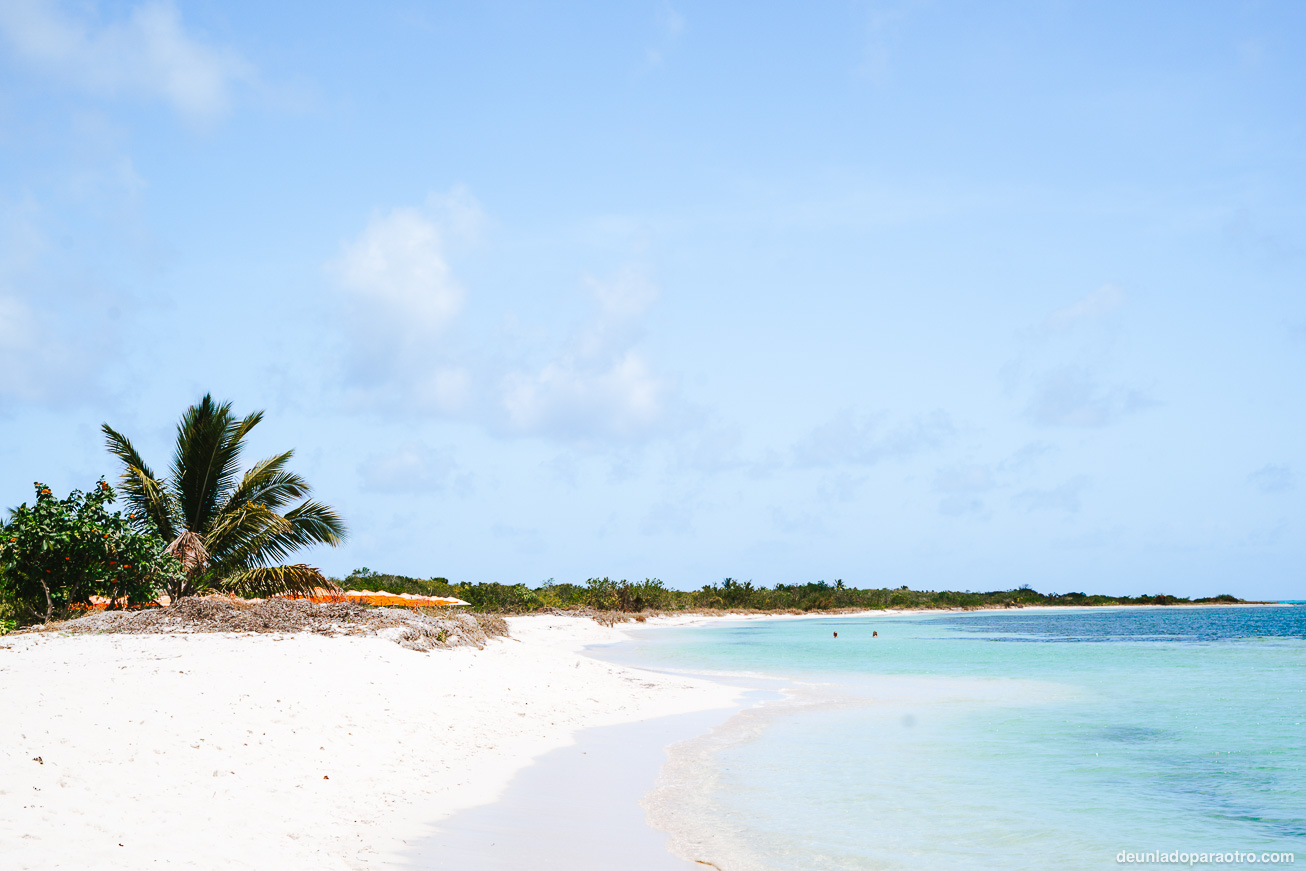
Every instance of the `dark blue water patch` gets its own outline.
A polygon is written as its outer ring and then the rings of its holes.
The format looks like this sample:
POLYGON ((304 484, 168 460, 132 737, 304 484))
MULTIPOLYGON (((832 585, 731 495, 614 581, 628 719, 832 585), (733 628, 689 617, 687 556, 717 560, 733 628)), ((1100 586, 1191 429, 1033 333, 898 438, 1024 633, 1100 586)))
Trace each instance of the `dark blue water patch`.
POLYGON ((1100 729, 1095 736, 1098 740, 1116 743, 1134 744, 1143 743, 1148 743, 1176 738, 1174 733, 1160 729, 1132 726, 1113 726, 1100 729))
POLYGON ((1112 609, 1096 612, 1079 610, 1072 612, 1039 611, 1026 613, 997 612, 993 613, 973 612, 926 617, 924 621, 964 632, 984 636, 990 641, 1091 643, 1096 642, 1218 642, 1235 640, 1289 638, 1306 640, 1306 607, 1211 607, 1207 608, 1180 608, 1112 609))
MULTIPOLYGON (((1281 773, 1267 769, 1263 754, 1221 753, 1166 755, 1155 760, 1154 783, 1162 793, 1180 801, 1196 816, 1233 823, 1246 827, 1249 833, 1264 837, 1295 840, 1306 837, 1306 822, 1298 813, 1289 816, 1282 813, 1286 804, 1298 804, 1291 797, 1292 783, 1286 782, 1281 773)), ((1295 783, 1298 772, 1290 779, 1295 783)))

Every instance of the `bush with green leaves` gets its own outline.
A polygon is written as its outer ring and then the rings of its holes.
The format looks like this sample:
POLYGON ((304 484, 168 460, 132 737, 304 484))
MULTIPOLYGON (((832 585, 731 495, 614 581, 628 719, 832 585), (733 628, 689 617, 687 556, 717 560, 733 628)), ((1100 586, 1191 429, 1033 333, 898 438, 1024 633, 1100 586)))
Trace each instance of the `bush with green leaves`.
POLYGON ((408 594, 459 598, 457 585, 452 584, 445 578, 437 577, 426 580, 395 574, 374 572, 364 567, 353 570, 344 580, 332 579, 334 583, 346 590, 365 590, 387 592, 398 594, 408 594))
POLYGON ((0 598, 5 600, 17 622, 49 621, 57 616, 65 616, 74 605, 89 605, 91 595, 108 597, 111 607, 152 603, 162 588, 182 574, 181 563, 163 552, 165 545, 158 536, 136 529, 135 518, 107 510, 116 498, 113 489, 102 480, 88 492, 75 490, 65 499, 57 499, 45 484, 35 483, 36 499, 31 506, 26 503, 11 511, 9 522, 0 528, 0 598))
MULTIPOLYGON (((1087 596, 1083 593, 1042 594, 1025 585, 1015 589, 983 592, 913 590, 906 586, 858 589, 841 580, 800 583, 777 583, 771 588, 731 578, 690 591, 669 588, 657 577, 638 582, 607 577, 589 578, 584 585, 550 579, 533 589, 524 584, 476 583, 452 584, 444 578, 425 580, 361 569, 353 571, 344 582, 347 587, 457 597, 469 602, 472 612, 516 614, 548 609, 572 610, 584 608, 624 612, 706 610, 807 611, 920 608, 961 609, 1022 607, 1032 605, 1119 605, 1185 603, 1191 600, 1165 595, 1131 597, 1087 596)), ((1239 602, 1228 594, 1190 601, 1201 603, 1239 602)))
MULTIPOLYGON (((0 563, 0 636, 17 628, 16 611, 13 603, 4 592, 7 588, 5 580, 3 565, 0 563)), ((3 522, 0 520, 0 531, 3 531, 3 522)), ((7 541, 7 539, 0 539, 0 541, 7 541)))

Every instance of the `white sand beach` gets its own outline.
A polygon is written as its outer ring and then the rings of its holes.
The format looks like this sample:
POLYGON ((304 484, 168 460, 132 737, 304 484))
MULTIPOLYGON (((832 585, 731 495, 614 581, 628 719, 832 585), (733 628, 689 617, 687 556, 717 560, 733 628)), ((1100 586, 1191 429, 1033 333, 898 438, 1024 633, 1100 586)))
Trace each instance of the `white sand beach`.
POLYGON ((412 867, 412 850, 444 818, 495 801, 519 772, 548 752, 569 746, 581 730, 717 709, 736 705, 739 690, 719 684, 610 665, 582 655, 583 645, 621 640, 624 634, 583 617, 513 617, 510 638, 494 639, 484 648, 414 652, 385 639, 291 635, 95 635, 27 634, 0 638, 0 866, 9 869, 177 867, 181 868, 326 869, 412 867))

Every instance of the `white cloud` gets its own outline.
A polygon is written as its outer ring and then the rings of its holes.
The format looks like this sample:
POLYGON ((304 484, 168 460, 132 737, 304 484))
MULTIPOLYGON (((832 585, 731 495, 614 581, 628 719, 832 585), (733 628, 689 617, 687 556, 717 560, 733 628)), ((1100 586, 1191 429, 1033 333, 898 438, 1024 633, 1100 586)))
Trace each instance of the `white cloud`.
POLYGON ((1062 332, 1084 322, 1100 319, 1124 305, 1126 298, 1122 288, 1112 283, 1106 283, 1100 287, 1074 303, 1050 314, 1044 323, 1044 329, 1049 332, 1062 332))
POLYGON ((980 496, 992 490, 998 485, 992 470, 988 465, 968 463, 954 465, 937 470, 934 482, 934 490, 942 495, 939 505, 940 512, 948 516, 981 515, 986 505, 980 496))
POLYGON ((700 426, 683 433, 676 443, 675 463, 679 468, 694 473, 712 473, 742 468, 746 465, 741 453, 743 445, 743 430, 736 424, 713 424, 700 419, 700 426))
POLYGON ((1102 427, 1116 422, 1124 416, 1160 405, 1143 390, 1120 387, 1104 387, 1083 367, 1065 366, 1047 373, 1040 379, 1026 408, 1025 415, 1032 422, 1042 426, 1088 428, 1102 427))
POLYGON ((772 506, 770 511, 773 528, 782 534, 808 536, 819 535, 823 536, 831 534, 826 522, 818 515, 808 511, 794 510, 779 506, 772 506))
POLYGON ((1001 370, 1008 389, 1026 395, 1023 417, 1039 426, 1089 428, 1108 426, 1129 415, 1160 405, 1147 389, 1124 382, 1119 364, 1111 365, 1118 352, 1119 324, 1109 317, 1126 303, 1125 292, 1115 284, 1106 283, 1075 302, 1053 312, 1023 334, 1019 354, 1001 370))
POLYGON ((793 451, 795 464, 801 467, 823 467, 841 465, 872 465, 886 459, 898 459, 941 447, 955 432, 955 427, 946 413, 937 411, 888 427, 884 426, 885 414, 858 417, 850 410, 846 410, 826 423, 817 427, 795 445, 793 451))
POLYGON ((376 492, 439 492, 454 486, 464 490, 471 483, 468 475, 460 474, 450 449, 432 449, 420 441, 410 441, 386 453, 372 455, 358 466, 364 490, 376 492))
POLYGON ((56 305, 36 306, 17 294, 0 288, 0 404, 0 412, 12 401, 43 404, 86 401, 101 398, 105 365, 111 354, 111 340, 103 305, 88 304, 78 311, 61 310, 56 303, 62 301, 79 304, 77 300, 55 300, 56 305))
MULTIPOLYGON (((471 393, 471 376, 465 366, 453 361, 443 337, 462 309, 465 293, 446 260, 443 226, 422 209, 400 208, 374 216, 358 237, 342 244, 339 255, 326 267, 343 292, 350 349, 347 379, 355 388, 354 399, 364 405, 410 404, 422 409, 453 413, 463 408, 471 393)), ((473 212, 480 212, 469 198, 462 199, 458 220, 468 222, 473 212)))
POLYGON ((481 241, 489 222, 485 213, 480 204, 465 185, 460 184, 451 189, 448 193, 432 192, 426 197, 425 210, 438 225, 444 229, 446 236, 453 240, 469 243, 476 243, 481 241))
POLYGON ((664 5, 659 11, 657 18, 660 29, 669 37, 673 38, 677 37, 683 32, 685 25, 685 19, 679 12, 669 5, 664 5))
POLYGON ((345 327, 350 349, 345 377, 353 404, 405 413, 435 413, 474 421, 500 433, 576 440, 641 438, 656 429, 664 415, 670 388, 639 348, 643 317, 658 298, 658 287, 643 271, 628 269, 607 280, 585 279, 595 306, 594 314, 552 352, 541 351, 548 334, 527 331, 510 342, 475 342, 457 328, 466 295, 446 257, 447 242, 476 243, 487 221, 479 206, 464 188, 447 195, 431 195, 423 208, 404 207, 374 217, 358 237, 344 242, 337 257, 326 266, 345 298, 345 327))
POLYGON ((472 374, 463 366, 449 365, 435 368, 424 376, 414 381, 411 393, 412 398, 419 407, 436 409, 448 412, 456 411, 467 407, 471 400, 472 386, 472 374))
POLYGON ((958 464, 940 469, 936 472, 934 488, 937 492, 948 493, 974 493, 985 492, 994 488, 996 483, 992 470, 985 464, 958 464))
POLYGON ((584 439, 598 436, 632 438, 647 434, 662 420, 670 387, 635 347, 641 336, 639 320, 659 296, 656 285, 642 272, 628 269, 609 281, 586 280, 599 309, 593 321, 580 331, 559 356, 535 370, 509 372, 501 381, 501 403, 509 429, 518 433, 557 435, 584 439))
POLYGON ((866 37, 862 60, 857 71, 877 87, 885 85, 890 77, 893 53, 900 39, 904 24, 909 20, 915 9, 922 4, 918 0, 907 0, 903 2, 888 3, 880 2, 870 4, 866 20, 866 37))
POLYGON ((1035 441, 1026 444, 1002 461, 998 466, 1002 471, 1017 472, 1026 470, 1033 466, 1041 458, 1054 452, 1056 448, 1052 445, 1043 441, 1035 441))
POLYGON ((646 59, 650 67, 660 67, 663 63, 667 54, 672 50, 679 39, 685 28, 685 19, 679 12, 668 4, 664 4, 656 15, 657 35, 655 44, 646 49, 646 59))
POLYGON ((627 350, 617 359, 594 365, 595 361, 570 355, 548 364, 536 373, 513 373, 504 378, 502 403, 511 428, 519 432, 546 433, 584 437, 597 434, 627 437, 639 435, 654 426, 661 416, 666 384, 652 372, 644 358, 633 350, 627 350))
POLYGON ((1028 489, 1013 497, 1013 502, 1028 512, 1041 511, 1054 511, 1068 514, 1077 513, 1081 507, 1081 495, 1091 482, 1087 476, 1078 476, 1050 489, 1028 489))
POLYGON ((1294 477, 1291 467, 1287 464, 1268 464, 1254 471, 1248 475, 1248 482, 1264 493, 1281 493, 1292 489, 1294 482, 1294 477))
POLYGON ((61 251, 51 244, 48 233, 41 227, 40 209, 29 203, 13 209, 0 209, 0 412, 12 402, 51 404, 95 400, 104 394, 104 374, 120 345, 117 340, 122 328, 112 322, 123 300, 90 282, 62 273, 61 251))
POLYGON ((438 331, 457 315, 462 305, 463 291, 454 279, 444 257, 440 229, 418 209, 401 208, 374 218, 358 238, 344 244, 333 269, 341 284, 368 310, 380 309, 384 316, 401 318, 418 330, 438 331))
POLYGON ((656 301, 659 295, 658 287, 644 272, 629 267, 610 280, 604 281, 588 276, 585 281, 600 306, 601 314, 600 326, 608 329, 641 316, 647 312, 656 301))
POLYGON ((8 0, 0 5, 0 32, 25 61, 90 92, 103 95, 136 94, 165 100, 192 122, 210 123, 228 112, 233 85, 253 78, 253 66, 232 50, 208 45, 187 34, 175 5, 169 2, 148 2, 135 6, 125 20, 103 23, 67 14, 57 3, 44 0, 8 0))

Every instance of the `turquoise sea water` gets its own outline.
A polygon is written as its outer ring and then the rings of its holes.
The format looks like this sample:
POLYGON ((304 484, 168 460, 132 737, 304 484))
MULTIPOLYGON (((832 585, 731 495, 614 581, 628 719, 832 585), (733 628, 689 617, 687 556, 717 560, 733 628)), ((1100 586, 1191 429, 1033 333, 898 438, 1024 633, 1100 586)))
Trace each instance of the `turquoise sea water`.
POLYGON ((771 678, 782 696, 749 708, 709 735, 676 747, 657 791, 646 800, 652 821, 671 832, 679 852, 730 869, 1088 869, 1116 867, 1120 851, 1290 852, 1306 863, 1306 606, 890 614, 841 618, 736 622, 649 631, 604 655, 657 668, 721 675, 733 680, 771 678))

